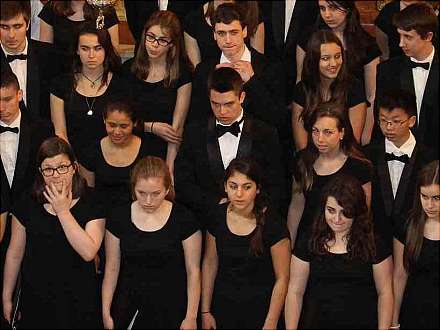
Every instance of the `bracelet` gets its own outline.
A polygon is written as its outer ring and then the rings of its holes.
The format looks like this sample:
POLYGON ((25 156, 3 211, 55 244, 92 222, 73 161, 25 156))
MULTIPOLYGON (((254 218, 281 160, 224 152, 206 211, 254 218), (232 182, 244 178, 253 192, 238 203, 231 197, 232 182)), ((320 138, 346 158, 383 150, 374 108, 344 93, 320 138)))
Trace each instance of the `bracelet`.
POLYGON ((151 124, 150 129, 150 133, 153 133, 153 126, 155 122, 153 121, 151 124))
POLYGON ((211 312, 209 311, 204 311, 206 312, 201 312, 201 314, 206 314, 211 312))
POLYGON ((390 326, 390 329, 400 329, 400 324, 399 324, 395 326, 390 326))

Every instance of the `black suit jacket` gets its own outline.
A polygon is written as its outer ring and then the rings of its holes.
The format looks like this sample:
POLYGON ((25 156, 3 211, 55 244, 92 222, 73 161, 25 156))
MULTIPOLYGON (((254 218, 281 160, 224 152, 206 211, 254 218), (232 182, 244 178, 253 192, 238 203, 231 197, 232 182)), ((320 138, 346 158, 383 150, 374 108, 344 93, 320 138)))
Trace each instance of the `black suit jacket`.
MULTIPOLYGON (((27 77, 26 90, 26 95, 27 101, 26 106, 23 101, 19 106, 23 113, 27 112, 33 116, 50 120, 50 83, 52 78, 57 74, 59 65, 54 55, 53 48, 51 44, 28 39, 27 77)), ((2 70, 11 70, 11 69, 2 48, 0 48, 0 58, 2 70)))
POLYGON ((394 232, 402 228, 407 219, 414 202, 416 190, 417 175, 421 168, 436 158, 434 152, 425 146, 417 142, 409 162, 405 166, 400 179, 396 197, 393 196, 391 181, 387 162, 385 159, 385 142, 383 138, 382 139, 365 147, 365 153, 373 164, 374 168, 374 172, 372 182, 372 207, 374 223, 377 230, 385 239, 391 245, 394 232))
MULTIPOLYGON (((215 130, 215 117, 210 117, 207 123, 193 123, 186 127, 183 141, 175 162, 175 175, 176 199, 181 202, 199 214, 202 223, 207 223, 203 219, 212 207, 218 203, 226 195, 224 190, 223 179, 225 171, 222 160, 217 136, 215 130)), ((263 168, 266 185, 266 189, 269 193, 274 206, 280 206, 285 199, 284 178, 284 171, 280 161, 281 153, 276 130, 272 128, 259 120, 246 116, 244 122, 236 158, 251 157, 263 168)))
MULTIPOLYGON (((44 140, 54 134, 52 125, 45 121, 35 118, 31 118, 28 114, 22 113, 20 124, 20 132, 15 171, 11 187, 7 184, 1 186, 2 194, 6 192, 9 196, 12 203, 14 203, 24 190, 29 189, 33 183, 37 172, 36 163, 36 158, 39 147, 44 140)), ((2 161, 0 158, 2 182, 7 182, 6 175, 2 161)))
MULTIPOLYGON (((439 62, 437 50, 436 50, 426 85, 420 112, 419 119, 413 130, 413 132, 418 142, 422 143, 436 151, 439 146, 439 83, 439 62)), ((399 88, 415 95, 414 82, 412 74, 412 70, 409 64, 410 59, 406 56, 400 56, 388 60, 378 65, 377 73, 376 102, 375 111, 377 120, 378 110, 378 105, 384 92, 391 88, 395 89, 399 88)), ((376 121, 373 139, 377 139, 383 136, 376 121)), ((414 104, 415 109, 417 104, 414 104)))
POLYGON ((265 55, 272 59, 276 59, 283 63, 284 69, 284 73, 286 77, 286 104, 290 104, 292 98, 296 80, 296 49, 297 43, 300 38, 302 33, 313 26, 316 20, 318 13, 318 6, 317 1, 311 1, 297 0, 291 18, 286 40, 284 40, 285 26, 285 1, 264 1, 260 2, 265 26, 265 55))

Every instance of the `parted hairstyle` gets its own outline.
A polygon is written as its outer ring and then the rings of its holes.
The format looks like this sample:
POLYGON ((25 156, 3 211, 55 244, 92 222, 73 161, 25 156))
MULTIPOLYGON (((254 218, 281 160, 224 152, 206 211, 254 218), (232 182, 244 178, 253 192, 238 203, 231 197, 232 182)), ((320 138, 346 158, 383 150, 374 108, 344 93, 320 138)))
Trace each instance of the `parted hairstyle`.
POLYGON ((27 25, 28 23, 29 25, 31 10, 30 5, 30 1, 0 1, 0 10, 1 8, 0 15, 0 19, 3 20, 9 20, 14 18, 22 14, 25 21, 27 25))
POLYGON ((118 112, 123 113, 129 117, 133 124, 133 133, 138 134, 136 135, 142 134, 143 131, 141 125, 140 121, 139 114, 133 102, 126 100, 116 99, 108 102, 102 114, 105 121, 109 114, 114 112, 118 112))
POLYGON ((416 103, 416 99, 415 95, 406 91, 402 89, 391 89, 386 91, 385 91, 380 100, 378 100, 378 108, 390 112, 397 108, 401 109, 409 116, 417 116, 417 112, 415 107, 416 103))
POLYGON ((335 239, 335 235, 333 231, 326 222, 325 213, 327 201, 329 197, 333 197, 343 209, 343 213, 345 217, 353 219, 352 225, 347 235, 347 251, 349 259, 359 258, 366 262, 374 260, 376 252, 373 225, 372 219, 366 203, 365 193, 359 180, 354 177, 347 175, 338 175, 327 183, 323 190, 318 214, 314 220, 312 227, 312 234, 309 243, 310 250, 314 255, 321 256, 327 254, 330 248, 329 243, 335 239))
POLYGON ((164 160, 158 157, 152 156, 146 156, 138 161, 132 170, 131 175, 131 188, 132 196, 133 200, 136 200, 135 187, 137 182, 141 179, 147 180, 148 178, 155 177, 163 178, 164 188, 170 191, 168 193, 165 197, 166 200, 173 202, 175 197, 175 193, 170 172, 168 167, 164 160))
POLYGON ((192 70, 192 65, 189 61, 187 55, 183 38, 183 32, 181 24, 178 17, 173 12, 160 10, 153 13, 145 24, 143 29, 139 46, 134 60, 131 66, 131 71, 138 79, 143 80, 147 79, 150 69, 150 62, 148 53, 145 46, 146 38, 146 34, 151 27, 158 25, 162 31, 166 33, 171 40, 171 44, 165 47, 169 47, 166 57, 166 75, 164 81, 164 85, 168 87, 178 80, 181 70, 181 65, 186 65, 192 70))
POLYGON ((79 198, 84 194, 86 186, 86 181, 80 174, 77 160, 70 145, 63 139, 56 136, 55 137, 51 137, 43 141, 37 153, 36 165, 38 170, 34 183, 32 193, 33 198, 40 203, 46 203, 47 201, 43 194, 45 190, 45 183, 44 178, 41 172, 41 165, 44 160, 59 155, 66 155, 73 166, 75 172, 72 179, 72 199, 79 198))
POLYGON ((244 83, 239 73, 235 70, 231 68, 227 67, 222 67, 212 71, 208 78, 207 88, 209 97, 211 89, 221 93, 225 93, 231 91, 233 91, 235 95, 239 96, 243 90, 244 83))
POLYGON ((231 161, 225 172, 224 180, 225 187, 229 178, 237 172, 246 176, 251 180, 254 181, 259 191, 255 198, 254 207, 252 211, 256 219, 256 228, 251 237, 249 250, 253 255, 257 256, 262 254, 264 248, 263 243, 263 230, 266 220, 266 216, 269 205, 269 201, 268 196, 264 189, 262 170, 258 164, 253 160, 249 158, 243 158, 239 159, 235 159, 231 161))
POLYGON ((433 33, 433 38, 437 36, 438 32, 438 18, 435 13, 432 7, 425 3, 413 3, 394 15, 393 18, 393 25, 397 28, 407 31, 414 30, 420 35, 422 39, 426 39, 428 33, 431 32, 433 33))
POLYGON ((317 120, 324 117, 333 118, 337 121, 338 132, 344 130, 344 136, 340 143, 340 148, 346 156, 357 159, 371 166, 371 162, 366 158, 360 150, 359 146, 354 137, 351 124, 348 118, 347 110, 342 104, 331 102, 326 102, 319 105, 317 109, 312 115, 310 121, 310 125, 306 125, 306 129, 308 133, 308 140, 310 141, 299 157, 296 170, 295 177, 296 184, 295 185, 294 191, 304 193, 312 189, 313 183, 313 164, 319 156, 319 151, 313 142, 312 135, 312 129, 317 120))
POLYGON ((16 89, 16 91, 20 90, 18 79, 14 73, 10 70, 9 70, 2 66, 1 71, 0 82, 0 86, 1 88, 5 88, 12 87, 16 89))
POLYGON ((339 38, 331 30, 317 30, 309 40, 303 66, 302 76, 301 80, 304 86, 305 98, 305 102, 301 116, 304 122, 308 122, 312 114, 316 109, 320 103, 327 101, 339 102, 342 104, 347 104, 347 91, 349 87, 350 77, 347 70, 347 66, 344 52, 344 48, 339 38), (330 85, 330 100, 324 99, 320 70, 321 48, 322 44, 335 44, 341 49, 342 63, 340 70, 337 76, 330 85))
POLYGON ((403 260, 404 267, 407 272, 411 272, 416 265, 422 248, 424 237, 424 230, 427 216, 423 209, 421 202, 421 192, 420 187, 434 185, 439 185, 439 161, 435 160, 426 165, 418 174, 417 189, 413 205, 407 223, 407 228, 404 251, 403 260))

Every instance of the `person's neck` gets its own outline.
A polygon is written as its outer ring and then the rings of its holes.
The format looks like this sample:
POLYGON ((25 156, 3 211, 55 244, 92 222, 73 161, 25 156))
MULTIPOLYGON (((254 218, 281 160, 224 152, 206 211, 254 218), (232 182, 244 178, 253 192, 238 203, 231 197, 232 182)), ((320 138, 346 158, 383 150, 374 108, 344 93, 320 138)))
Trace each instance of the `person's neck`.
POLYGON ((229 56, 225 54, 225 56, 231 63, 235 63, 241 60, 242 57, 245 51, 245 44, 243 43, 242 47, 239 52, 229 57, 229 56))
POLYGON ((342 247, 346 247, 348 242, 347 241, 347 233, 345 232, 341 233, 334 233, 335 237, 335 242, 334 246, 336 247, 337 246, 342 247))
POLYGON ((96 68, 91 69, 85 66, 83 66, 81 72, 90 79, 96 79, 101 76, 103 75, 104 70, 103 66, 100 66, 96 68))
POLYGON ((166 67, 166 56, 162 56, 158 58, 149 58, 149 60, 150 68, 161 69, 166 67))
POLYGON ((320 158, 323 160, 332 161, 337 160, 341 158, 345 157, 345 155, 340 148, 328 153, 323 153, 319 154, 319 158, 320 158))
POLYGON ((408 131, 405 135, 405 136, 400 137, 400 138, 393 142, 392 143, 398 148, 399 148, 409 140, 410 136, 410 132, 408 131))
POLYGON ((84 0, 78 1, 80 0, 75 0, 77 1, 70 1, 70 3, 72 10, 76 12, 82 10, 83 10, 83 9, 85 2, 84 0))
POLYGON ((230 205, 230 211, 237 216, 251 220, 255 220, 253 219, 255 218, 253 212, 254 205, 253 203, 246 208, 241 210, 234 207, 232 203, 230 205))
POLYGON ((419 54, 413 57, 418 61, 424 61, 430 55, 434 48, 432 44, 429 44, 425 47, 421 48, 419 54))
POLYGON ((129 135, 131 136, 127 138, 125 142, 116 144, 112 142, 110 138, 108 137, 107 136, 109 144, 113 150, 123 150, 127 148, 132 145, 132 144, 135 140, 135 136, 133 135, 129 135))

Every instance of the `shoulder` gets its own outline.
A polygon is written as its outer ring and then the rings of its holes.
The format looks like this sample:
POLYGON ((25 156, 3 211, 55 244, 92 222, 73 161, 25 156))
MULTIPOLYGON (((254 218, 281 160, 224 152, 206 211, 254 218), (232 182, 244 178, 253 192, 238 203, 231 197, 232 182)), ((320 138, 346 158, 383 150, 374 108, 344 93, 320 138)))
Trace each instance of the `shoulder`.
POLYGON ((208 75, 210 71, 214 70, 216 65, 218 62, 218 60, 214 58, 210 58, 206 59, 201 62, 196 66, 194 74, 196 76, 204 75, 208 75))
POLYGON ((399 73, 402 68, 402 65, 408 61, 408 59, 406 56, 402 55, 402 56, 393 57, 383 62, 381 62, 378 66, 378 70, 386 71, 390 70, 395 70, 399 73))
POLYGON ((263 139, 263 140, 270 136, 275 137, 277 136, 277 132, 275 128, 259 119, 256 118, 250 115, 246 115, 246 116, 245 120, 249 121, 251 124, 251 131, 257 139, 263 139))
POLYGON ((383 144, 384 142, 382 138, 380 141, 378 141, 372 142, 362 148, 362 151, 368 159, 374 163, 377 159, 379 154, 383 153, 384 149, 383 144))

